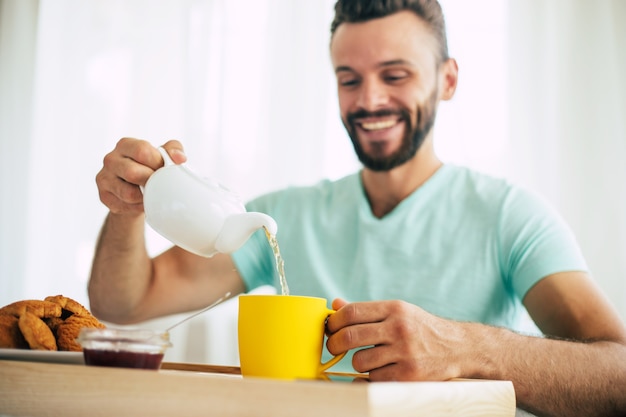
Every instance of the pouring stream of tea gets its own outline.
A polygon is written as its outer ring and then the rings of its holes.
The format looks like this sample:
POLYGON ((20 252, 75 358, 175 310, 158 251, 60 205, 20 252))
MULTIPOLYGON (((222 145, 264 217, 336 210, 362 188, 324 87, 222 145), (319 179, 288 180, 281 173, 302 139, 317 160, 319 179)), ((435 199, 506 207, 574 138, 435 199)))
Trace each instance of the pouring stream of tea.
POLYGON ((186 317, 182 320, 169 327, 165 330, 165 333, 169 333, 169 331, 183 323, 209 310, 216 306, 222 302, 228 297, 230 296, 230 292, 228 292, 225 294, 217 300, 208 306, 199 311, 196 312, 191 315, 186 317))
MULTIPOLYGON (((265 233, 275 258, 277 271, 278 271, 280 282, 282 295, 289 295, 289 290, 286 279, 284 269, 284 261, 281 255, 276 236, 271 234, 265 226, 264 228, 265 233)), ((211 309, 221 303, 228 297, 230 296, 230 292, 228 292, 208 306, 196 312, 171 326, 165 330, 165 333, 169 333, 169 331, 183 323, 211 309)))
POLYGON ((281 290, 281 295, 289 295, 289 290, 286 279, 284 269, 284 263, 283 259, 281 255, 276 236, 271 234, 266 227, 264 227, 265 233, 271 248, 274 254, 276 265, 277 270, 279 275, 281 290))

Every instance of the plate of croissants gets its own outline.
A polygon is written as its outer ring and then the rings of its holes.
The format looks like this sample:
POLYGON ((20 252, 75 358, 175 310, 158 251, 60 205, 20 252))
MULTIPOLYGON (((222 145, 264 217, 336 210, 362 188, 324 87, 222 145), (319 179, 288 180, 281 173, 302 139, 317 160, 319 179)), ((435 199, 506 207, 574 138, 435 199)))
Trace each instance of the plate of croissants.
POLYGON ((0 308, 0 359, 63 363, 84 363, 82 348, 76 339, 82 328, 105 328, 106 326, 90 313, 83 305, 68 297, 62 295, 48 296, 42 300, 31 299, 27 300, 20 300, 0 308))

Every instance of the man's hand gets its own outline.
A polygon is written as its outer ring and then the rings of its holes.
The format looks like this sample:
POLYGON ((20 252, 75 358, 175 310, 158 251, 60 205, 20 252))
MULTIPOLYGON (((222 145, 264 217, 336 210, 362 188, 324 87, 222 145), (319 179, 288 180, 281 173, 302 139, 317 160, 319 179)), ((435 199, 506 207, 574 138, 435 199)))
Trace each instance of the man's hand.
MULTIPOLYGON (((100 199, 109 209, 114 214, 138 214, 143 213, 143 197, 139 186, 143 186, 154 171, 163 166, 164 162, 162 157, 158 150, 147 141, 129 138, 123 138, 117 144, 115 149, 104 157, 103 167, 96 177, 96 182, 98 187, 100 199)), ((174 162, 178 164, 187 161, 182 146, 177 140, 172 140, 163 145, 174 162)))
POLYGON ((624 341, 624 328, 614 314, 607 311, 583 273, 571 273, 551 276, 535 286, 525 298, 541 327, 553 330, 560 338, 525 336, 506 329, 482 324, 447 320, 431 315, 415 305, 400 301, 390 301, 347 303, 342 300, 334 300, 332 306, 337 312, 329 317, 327 325, 327 349, 335 355, 350 349, 361 349, 353 355, 353 367, 360 372, 368 372, 371 381, 445 380, 457 377, 502 380, 510 380, 514 384, 518 406, 533 413, 548 416, 623 416, 626 409, 624 390, 626 379, 626 347, 624 341), (587 303, 577 309, 594 314, 566 314, 564 306, 580 306, 570 301, 576 295, 557 291, 563 282, 568 284, 566 288, 581 288, 580 294, 587 295, 587 303), (546 314, 554 307, 541 305, 538 301, 550 299, 555 292, 561 294, 559 301, 550 304, 559 307, 560 320, 553 314, 546 314), (567 334, 587 337, 583 340, 563 339, 567 334), (596 323, 596 316, 602 317, 604 325, 596 323))
POLYGON ((369 372, 370 380, 374 381, 445 380, 461 376, 461 372, 456 363, 455 346, 462 342, 464 330, 453 322, 439 318, 414 305, 401 301, 385 301, 349 303, 337 298, 332 305, 337 312, 330 316, 327 325, 329 336, 327 343, 328 350, 335 355, 351 349, 363 348, 353 355, 353 368, 359 372, 369 372))

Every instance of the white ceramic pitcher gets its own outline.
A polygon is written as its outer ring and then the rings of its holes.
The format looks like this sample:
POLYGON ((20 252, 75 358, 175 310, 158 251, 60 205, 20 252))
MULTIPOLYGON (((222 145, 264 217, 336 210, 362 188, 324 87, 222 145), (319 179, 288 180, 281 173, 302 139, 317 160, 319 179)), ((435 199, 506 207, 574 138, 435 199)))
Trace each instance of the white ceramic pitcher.
POLYGON ((277 225, 273 218, 263 213, 247 212, 243 203, 238 196, 227 189, 217 182, 208 178, 200 177, 184 164, 174 164, 164 148, 158 148, 164 159, 164 166, 151 175, 143 189, 144 207, 147 222, 153 229, 176 245, 199 256, 210 257, 217 253, 231 253, 240 248, 255 231, 264 227, 274 236, 277 231, 277 225))

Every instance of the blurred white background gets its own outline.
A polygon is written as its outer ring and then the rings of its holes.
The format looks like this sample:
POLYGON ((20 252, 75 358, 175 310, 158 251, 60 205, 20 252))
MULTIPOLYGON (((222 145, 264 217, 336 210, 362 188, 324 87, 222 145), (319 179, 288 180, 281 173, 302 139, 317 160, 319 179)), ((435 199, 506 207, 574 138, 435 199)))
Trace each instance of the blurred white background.
MULTIPOLYGON (((328 47, 334 0, 299 1, 293 0, 91 0, 0 0, 0 304, 61 293, 88 305, 86 287, 93 249, 107 209, 98 200, 95 178, 104 157, 122 136, 144 138, 158 145, 173 137, 183 142, 193 168, 222 182, 247 199, 282 186, 313 183, 322 178, 338 178, 359 168, 339 119, 328 47)), ((434 140, 443 161, 465 165, 517 182, 540 193, 553 203, 573 228, 598 283, 626 320, 626 29, 626 2, 619 0, 442 0, 447 19, 451 55, 458 59, 461 80, 455 99, 441 105, 434 140)), ((221 364, 237 363, 235 301, 230 301, 173 333, 175 346, 166 359, 221 364)), ((149 230, 149 250, 156 255, 168 244, 149 230)), ((172 316, 145 325, 162 327, 178 319, 172 316)))

